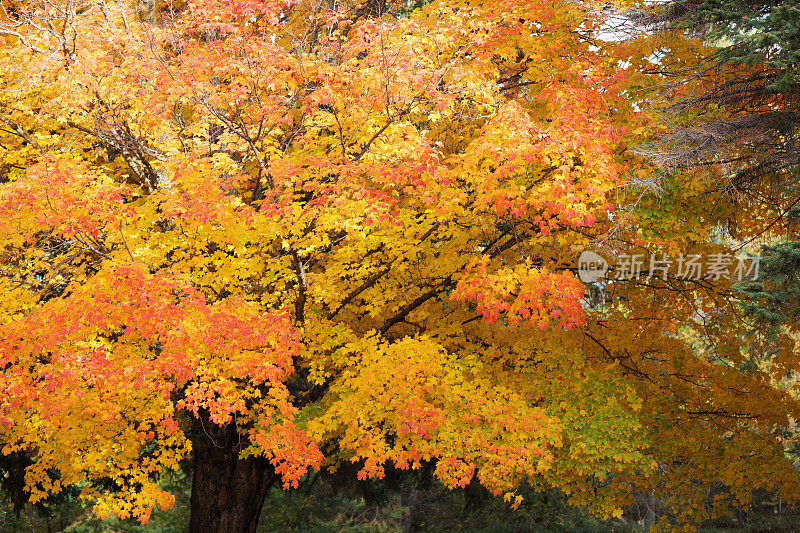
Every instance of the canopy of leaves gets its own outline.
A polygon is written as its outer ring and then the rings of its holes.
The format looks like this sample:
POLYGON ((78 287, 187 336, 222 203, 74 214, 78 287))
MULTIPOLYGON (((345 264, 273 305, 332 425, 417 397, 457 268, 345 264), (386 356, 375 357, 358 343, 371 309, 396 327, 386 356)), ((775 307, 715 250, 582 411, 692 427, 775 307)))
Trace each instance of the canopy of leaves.
POLYGON ((158 477, 190 455, 197 423, 233 427, 241 435, 234 452, 268 459, 288 487, 310 471, 350 461, 359 465, 359 477, 381 477, 388 463, 404 469, 435 462, 437 475, 447 486, 464 486, 474 479, 511 500, 519 483, 557 487, 601 516, 616 515, 633 492, 662 491, 689 524, 725 510, 702 499, 714 483, 729 487, 730 503, 747 505, 753 485, 796 495, 797 481, 773 429, 787 426, 797 404, 770 379, 794 364, 742 373, 738 315, 726 302, 729 281, 688 283, 669 278, 614 284, 614 304, 589 312, 573 261, 588 243, 609 237, 619 247, 669 246, 687 239, 682 225, 654 242, 643 230, 619 223, 617 189, 648 172, 625 148, 641 138, 646 119, 627 99, 636 78, 620 66, 627 50, 596 41, 601 22, 590 6, 568 1, 430 2, 415 10, 381 2, 317 2, 310 0, 194 0, 187 3, 47 0, 3 3, 0 106, 3 185, 0 189, 0 419, 5 453, 25 451, 36 457, 25 476, 33 500, 76 484, 99 513, 146 519, 154 505, 171 505, 158 477), (688 323, 697 334, 693 345, 679 336, 688 323))

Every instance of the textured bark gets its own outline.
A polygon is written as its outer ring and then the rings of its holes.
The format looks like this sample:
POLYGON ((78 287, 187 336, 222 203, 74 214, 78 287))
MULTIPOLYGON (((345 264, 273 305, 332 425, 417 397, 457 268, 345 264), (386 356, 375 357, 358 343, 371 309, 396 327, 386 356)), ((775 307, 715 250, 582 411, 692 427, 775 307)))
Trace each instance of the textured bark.
POLYGON ((255 533, 265 498, 276 478, 275 470, 268 461, 262 458, 240 459, 239 454, 244 445, 234 425, 221 428, 210 423, 205 420, 196 420, 193 442, 194 466, 191 500, 190 533, 255 533))

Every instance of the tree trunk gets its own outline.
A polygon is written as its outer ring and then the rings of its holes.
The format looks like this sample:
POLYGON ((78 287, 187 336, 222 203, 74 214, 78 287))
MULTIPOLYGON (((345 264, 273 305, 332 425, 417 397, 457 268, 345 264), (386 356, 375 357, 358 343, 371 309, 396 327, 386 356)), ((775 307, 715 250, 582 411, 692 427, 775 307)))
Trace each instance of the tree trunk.
POLYGON ((238 454, 246 445, 233 424, 225 427, 216 426, 208 422, 208 418, 201 415, 201 419, 194 419, 193 454, 194 469, 191 496, 190 533, 255 533, 264 501, 277 476, 271 464, 265 459, 252 457, 242 460, 238 454))

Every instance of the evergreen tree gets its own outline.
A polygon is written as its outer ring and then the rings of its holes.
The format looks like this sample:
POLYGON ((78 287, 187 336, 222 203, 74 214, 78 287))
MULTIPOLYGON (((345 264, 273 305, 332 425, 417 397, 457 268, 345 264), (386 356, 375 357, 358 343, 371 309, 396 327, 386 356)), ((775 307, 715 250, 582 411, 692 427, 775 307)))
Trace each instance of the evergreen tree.
POLYGON ((669 125, 668 132, 651 143, 646 149, 655 159, 672 167, 718 169, 717 190, 752 208, 753 202, 772 211, 768 229, 773 229, 777 220, 800 201, 799 191, 795 186, 800 155, 798 136, 800 129, 800 4, 788 1, 714 0, 678 0, 648 8, 638 18, 663 35, 667 34, 671 44, 660 64, 660 74, 670 82, 665 94, 664 119, 669 125), (675 50, 676 37, 685 38, 690 55, 675 50))

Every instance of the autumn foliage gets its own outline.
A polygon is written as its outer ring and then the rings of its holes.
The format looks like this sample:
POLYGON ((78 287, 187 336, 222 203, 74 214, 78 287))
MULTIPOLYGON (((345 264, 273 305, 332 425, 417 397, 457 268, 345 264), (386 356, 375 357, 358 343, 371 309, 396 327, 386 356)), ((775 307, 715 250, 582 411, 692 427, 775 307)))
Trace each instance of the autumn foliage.
POLYGON ((752 486, 796 492, 797 481, 774 430, 787 426, 796 401, 771 380, 788 366, 739 371, 744 353, 727 281, 694 285, 673 280, 615 284, 616 301, 598 313, 589 308, 574 268, 581 249, 600 240, 624 249, 665 249, 687 243, 683 225, 657 237, 620 222, 630 183, 649 169, 626 148, 642 139, 649 119, 629 102, 630 89, 640 82, 626 47, 596 40, 600 12, 588 4, 564 1, 431 2, 414 10, 402 3, 251 0, 168 2, 43 0, 3 3, 0 110, 3 183, 0 187, 0 419, 4 452, 24 451, 36 458, 25 477, 33 501, 77 483, 98 514, 146 519, 154 506, 172 505, 158 478, 227 430, 230 465, 267 460, 270 474, 291 488, 309 472, 349 461, 359 464, 359 477, 382 477, 388 463, 405 470, 435 461, 437 477, 449 487, 466 486, 473 478, 512 501, 520 483, 559 488, 600 516, 618 515, 634 493, 662 491, 689 525, 723 510, 705 505, 706 487, 721 481, 745 505, 752 486), (687 343, 686 324, 701 338, 687 343))

